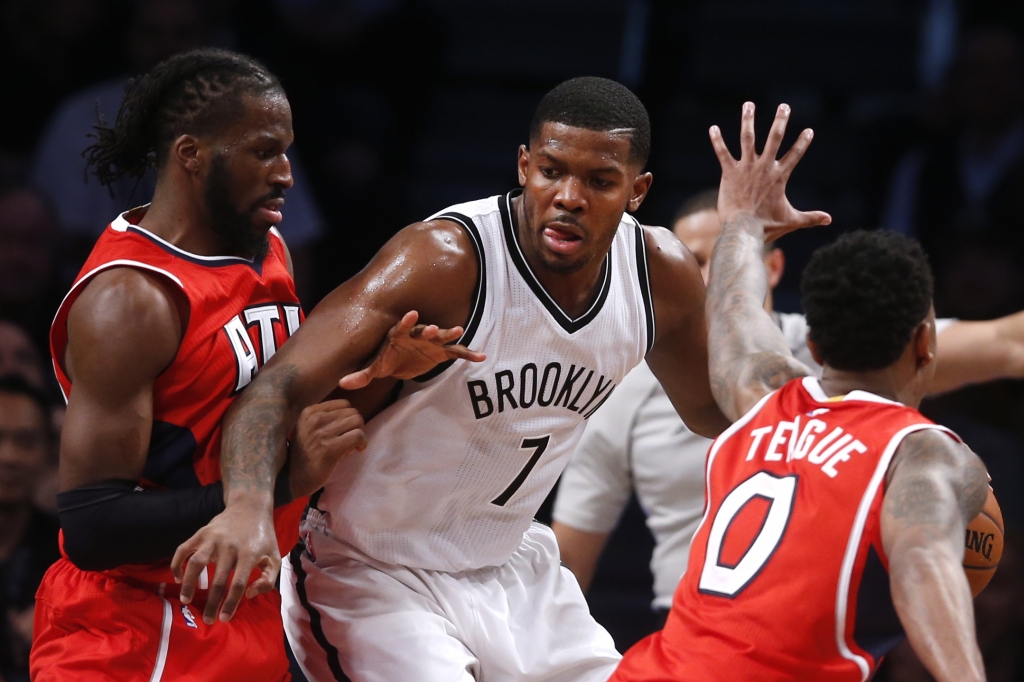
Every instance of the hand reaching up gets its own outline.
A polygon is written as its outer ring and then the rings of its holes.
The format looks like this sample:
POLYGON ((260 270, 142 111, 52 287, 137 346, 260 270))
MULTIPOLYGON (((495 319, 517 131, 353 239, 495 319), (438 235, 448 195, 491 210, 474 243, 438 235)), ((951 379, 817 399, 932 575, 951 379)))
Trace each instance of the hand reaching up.
POLYGON ((777 157, 790 115, 790 107, 786 104, 780 104, 762 154, 758 155, 755 148, 754 103, 748 102, 743 105, 740 142, 741 152, 739 160, 732 158, 718 126, 711 126, 709 133, 711 141, 722 168, 722 175, 719 193, 718 210, 722 224, 741 216, 750 216, 764 224, 764 241, 769 242, 798 229, 831 223, 831 215, 820 211, 799 212, 791 205, 785 193, 786 185, 792 172, 806 151, 814 134, 809 128, 802 131, 794 145, 781 159, 777 157))

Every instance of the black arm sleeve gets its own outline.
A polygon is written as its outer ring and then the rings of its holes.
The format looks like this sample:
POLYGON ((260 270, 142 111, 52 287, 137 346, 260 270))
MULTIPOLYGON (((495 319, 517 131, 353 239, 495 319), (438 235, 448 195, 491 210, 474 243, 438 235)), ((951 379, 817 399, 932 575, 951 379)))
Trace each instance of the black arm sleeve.
MULTIPOLYGON (((150 491, 137 490, 135 481, 111 480, 62 492, 57 497, 60 522, 64 535, 64 552, 75 566, 83 570, 105 570, 128 564, 149 563, 172 557, 178 547, 225 509, 222 482, 201 487, 150 491)), ((277 480, 275 488, 275 508, 291 501, 287 465, 277 480)))

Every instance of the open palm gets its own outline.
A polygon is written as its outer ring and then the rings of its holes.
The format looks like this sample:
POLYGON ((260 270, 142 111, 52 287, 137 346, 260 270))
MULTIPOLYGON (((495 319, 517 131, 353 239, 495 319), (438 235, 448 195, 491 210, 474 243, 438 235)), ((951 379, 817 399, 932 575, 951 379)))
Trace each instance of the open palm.
POLYGON ((708 133, 722 169, 718 208, 722 222, 744 215, 752 216, 764 224, 766 243, 798 229, 831 223, 831 215, 820 211, 799 211, 792 206, 785 194, 786 185, 793 170, 806 151, 814 134, 809 128, 802 131, 794 145, 781 159, 777 157, 790 115, 790 107, 785 104, 779 106, 762 154, 758 155, 755 148, 754 103, 748 102, 743 105, 740 137, 741 153, 739 160, 732 157, 718 127, 714 125, 708 133))

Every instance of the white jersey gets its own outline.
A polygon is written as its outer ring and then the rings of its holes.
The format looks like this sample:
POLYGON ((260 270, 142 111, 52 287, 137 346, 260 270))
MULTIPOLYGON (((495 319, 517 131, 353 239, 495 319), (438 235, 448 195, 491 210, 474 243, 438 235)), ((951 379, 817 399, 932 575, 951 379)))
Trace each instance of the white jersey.
POLYGON ((534 514, 557 480, 582 434, 587 419, 607 399, 626 374, 643 359, 654 339, 654 323, 642 229, 632 217, 624 214, 600 275, 600 290, 589 310, 573 320, 563 312, 533 275, 519 245, 510 194, 450 207, 430 218, 455 221, 467 230, 477 251, 480 266, 476 297, 462 343, 487 355, 483 363, 447 362, 421 378, 403 383, 397 401, 367 424, 368 449, 342 458, 323 491, 313 501, 330 535, 380 562, 430 570, 454 572, 504 564, 519 546, 534 514))
MULTIPOLYGON (((691 539, 701 519, 704 508, 704 458, 712 441, 690 431, 679 417, 664 390, 644 362, 625 378, 619 391, 589 421, 587 429, 562 478, 553 512, 555 521, 586 532, 607 533, 613 530, 634 489, 647 518, 646 522, 656 542, 650 565, 654 578, 652 607, 669 609, 677 585, 687 566, 691 539)), ((822 369, 813 359, 806 342, 808 327, 805 317, 799 314, 773 313, 792 354, 820 377, 822 369)), ((953 320, 937 320, 937 331, 943 331, 953 320)))

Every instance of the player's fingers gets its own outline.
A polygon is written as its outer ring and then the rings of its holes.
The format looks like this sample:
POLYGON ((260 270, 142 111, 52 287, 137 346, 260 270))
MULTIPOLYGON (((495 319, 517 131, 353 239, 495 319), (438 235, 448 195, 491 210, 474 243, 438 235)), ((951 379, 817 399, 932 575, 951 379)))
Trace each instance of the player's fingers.
POLYGON ((463 335, 464 331, 462 327, 456 327, 448 329, 440 329, 434 340, 441 344, 447 344, 457 340, 463 335))
POLYGON ((486 359, 486 355, 469 349, 462 344, 457 345, 445 346, 445 350, 449 358, 462 359, 468 360, 472 362, 481 362, 486 359))
POLYGON ((245 554, 239 557, 223 603, 220 608, 219 618, 221 622, 228 622, 232 618, 245 591, 248 579, 257 563, 253 556, 245 554))
POLYGON ((408 311, 402 318, 396 326, 392 330, 392 334, 407 334, 411 332, 416 325, 418 318, 418 311, 408 311))
POLYGON ((810 211, 808 212, 801 212, 800 214, 803 226, 808 227, 831 224, 832 220, 830 214, 820 211, 810 211))
POLYGON ((712 126, 709 130, 709 135, 713 148, 720 163, 723 169, 735 164, 736 160, 731 155, 725 142, 720 129, 718 126, 712 126))
POLYGON ((192 556, 199 541, 197 537, 198 533, 180 545, 176 550, 172 558, 170 566, 175 579, 176 583, 180 584, 182 581, 185 562, 192 556))
POLYGON ((352 429, 334 438, 325 441, 325 445, 329 448, 331 452, 339 452, 343 454, 348 454, 354 451, 361 451, 365 450, 367 443, 367 439, 365 433, 362 429, 352 429))
POLYGON ((755 144, 754 115, 755 109, 753 102, 745 102, 742 107, 740 140, 741 144, 741 160, 752 160, 756 157, 755 144))
POLYGON ((270 591, 274 589, 276 579, 278 571, 274 563, 269 560, 269 557, 265 557, 259 564, 261 571, 260 576, 247 587, 245 593, 245 597, 250 599, 270 591))
POLYGON ((333 399, 307 407, 306 410, 315 410, 318 414, 316 415, 317 419, 330 418, 336 411, 347 409, 353 409, 351 403, 346 399, 333 399))
POLYGON ((365 424, 362 416, 357 410, 352 409, 350 413, 339 413, 337 418, 323 427, 322 432, 325 438, 331 438, 339 436, 354 429, 360 428, 365 424))
POLYGON ((779 106, 765 145, 763 155, 769 159, 774 160, 776 157, 785 133, 790 114, 790 106, 784 103, 779 106))
POLYGON ((210 558, 212 554, 212 549, 201 545, 191 556, 187 558, 187 562, 181 583, 180 592, 180 599, 182 603, 187 604, 191 603, 199 578, 210 562, 210 558))
POLYGON ((345 390, 357 390, 369 385, 375 376, 372 370, 376 364, 376 360, 375 363, 367 368, 347 375, 339 381, 339 387, 345 390))
POLYGON ((207 601, 203 616, 204 622, 210 626, 216 621, 219 608, 224 596, 232 570, 234 570, 237 558, 237 554, 234 548, 222 547, 217 553, 215 559, 215 571, 207 595, 207 601))
POLYGON ((813 130, 808 128, 801 132, 796 141, 791 148, 779 162, 780 166, 785 174, 787 178, 792 171, 803 156, 813 139, 813 130))

